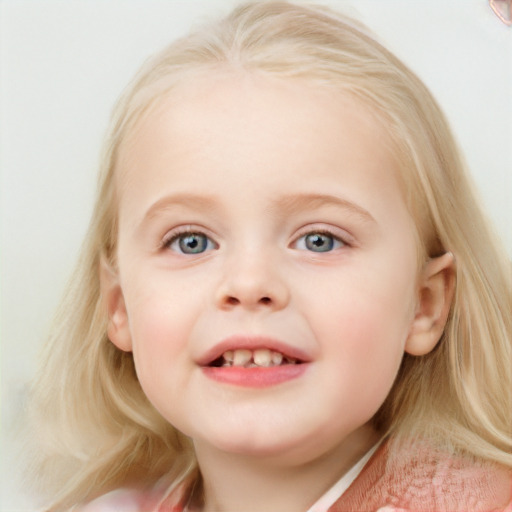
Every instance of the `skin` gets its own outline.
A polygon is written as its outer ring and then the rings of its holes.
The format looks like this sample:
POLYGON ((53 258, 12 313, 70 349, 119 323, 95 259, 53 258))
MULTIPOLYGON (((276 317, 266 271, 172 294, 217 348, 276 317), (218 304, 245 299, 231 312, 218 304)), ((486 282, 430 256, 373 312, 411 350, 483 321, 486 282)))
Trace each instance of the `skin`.
POLYGON ((205 511, 305 510, 380 438, 368 424, 390 390, 405 351, 420 355, 433 349, 442 332, 451 296, 451 254, 432 260, 418 270, 415 226, 396 181, 397 165, 386 133, 363 105, 346 95, 297 82, 232 71, 199 76, 179 87, 143 120, 123 144, 117 169, 120 195, 117 271, 102 266, 102 286, 110 317, 109 337, 121 350, 132 351, 140 383, 151 402, 170 423, 193 439, 205 484, 205 511), (302 351, 310 363, 298 378, 264 388, 252 388, 212 381, 197 362, 220 341, 232 335, 270 336, 302 351), (180 231, 205 234, 206 250, 195 254, 180 253, 180 231), (305 243, 317 232, 330 232, 324 240, 334 246, 322 253, 305 243))

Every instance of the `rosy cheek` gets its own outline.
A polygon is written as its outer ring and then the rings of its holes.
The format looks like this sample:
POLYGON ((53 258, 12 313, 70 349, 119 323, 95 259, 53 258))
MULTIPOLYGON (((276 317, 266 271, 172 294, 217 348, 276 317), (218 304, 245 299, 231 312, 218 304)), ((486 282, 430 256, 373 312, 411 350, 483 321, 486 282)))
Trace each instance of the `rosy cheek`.
POLYGON ((146 301, 143 305, 139 301, 139 306, 130 320, 131 329, 133 340, 133 346, 135 361, 138 366, 137 370, 140 371, 144 369, 150 371, 153 366, 157 367, 162 362, 169 357, 169 353, 176 347, 176 333, 171 329, 172 325, 172 312, 167 311, 159 304, 152 301, 146 301))
POLYGON ((323 315, 325 322, 319 335, 331 340, 330 354, 325 356, 335 358, 339 363, 339 370, 345 373, 350 381, 346 384, 352 388, 365 388, 364 392, 374 396, 377 400, 390 387, 396 375, 403 353, 403 345, 407 331, 405 322, 395 315, 389 314, 387 305, 380 301, 369 301, 367 296, 363 297, 356 297, 352 296, 352 300, 348 300, 338 304, 337 312, 332 307, 324 311, 323 315))

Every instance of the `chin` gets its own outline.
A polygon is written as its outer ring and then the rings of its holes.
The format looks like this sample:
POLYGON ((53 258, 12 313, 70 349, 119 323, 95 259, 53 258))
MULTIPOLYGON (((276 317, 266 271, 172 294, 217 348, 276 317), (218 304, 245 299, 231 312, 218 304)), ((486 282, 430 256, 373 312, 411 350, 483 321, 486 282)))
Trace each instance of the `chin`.
POLYGON ((210 444, 214 446, 218 449, 227 453, 251 456, 269 456, 278 455, 286 452, 293 448, 293 442, 278 439, 274 436, 269 437, 260 435, 253 433, 245 432, 242 437, 239 432, 231 436, 228 436, 210 440, 210 444))
POLYGON ((240 457, 263 461, 283 466, 305 464, 324 454, 330 448, 318 443, 319 435, 306 437, 303 432, 296 436, 289 431, 281 429, 279 433, 266 431, 262 433, 252 429, 245 429, 242 436, 239 429, 227 434, 207 437, 202 432, 200 443, 203 447, 219 451, 228 456, 240 457))

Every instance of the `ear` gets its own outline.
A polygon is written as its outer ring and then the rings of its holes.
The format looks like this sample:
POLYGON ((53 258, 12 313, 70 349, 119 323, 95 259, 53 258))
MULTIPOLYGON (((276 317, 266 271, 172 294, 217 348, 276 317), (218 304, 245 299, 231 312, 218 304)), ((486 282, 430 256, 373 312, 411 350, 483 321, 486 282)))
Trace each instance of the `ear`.
POLYGON ((108 326, 107 333, 111 342, 121 350, 128 352, 132 350, 132 343, 127 313, 123 294, 117 272, 113 270, 103 257, 100 263, 100 287, 103 304, 107 311, 108 317, 108 326))
POLYGON ((455 287, 455 266, 453 254, 448 252, 441 256, 432 259, 427 262, 419 278, 418 291, 418 303, 415 316, 405 346, 405 352, 417 356, 427 354, 436 346, 442 335, 449 313, 455 287))

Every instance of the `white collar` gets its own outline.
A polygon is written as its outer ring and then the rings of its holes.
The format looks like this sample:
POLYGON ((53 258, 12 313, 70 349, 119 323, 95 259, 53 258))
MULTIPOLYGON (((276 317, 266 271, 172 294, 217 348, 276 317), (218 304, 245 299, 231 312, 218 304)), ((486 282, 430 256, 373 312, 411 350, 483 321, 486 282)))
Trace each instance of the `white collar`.
POLYGON ((327 512, 330 507, 338 500, 354 481, 361 472, 364 467, 380 445, 382 440, 377 443, 357 462, 323 495, 306 512, 327 512))

